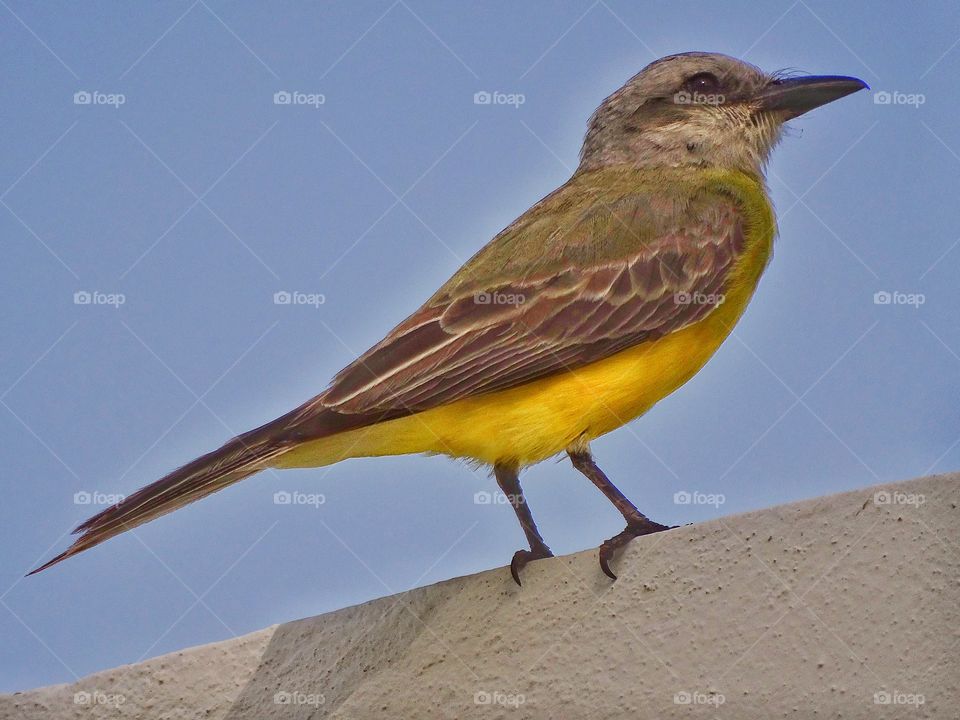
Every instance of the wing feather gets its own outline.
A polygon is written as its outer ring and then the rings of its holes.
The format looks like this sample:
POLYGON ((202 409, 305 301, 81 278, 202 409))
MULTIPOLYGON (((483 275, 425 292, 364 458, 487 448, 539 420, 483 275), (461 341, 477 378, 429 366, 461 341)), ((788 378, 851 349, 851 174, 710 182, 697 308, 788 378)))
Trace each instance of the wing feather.
MULTIPOLYGON (((687 208, 670 228, 653 235, 649 229, 664 226, 663 220, 649 217, 661 205, 676 213, 676 204, 652 202, 649 197, 619 199, 615 207, 596 207, 581 216, 574 232, 589 232, 602 247, 607 240, 626 249, 617 254, 597 252, 585 263, 582 249, 565 263, 518 278, 482 284, 462 282, 458 292, 441 292, 393 331, 384 340, 338 374, 328 390, 316 399, 319 406, 342 413, 413 413, 478 394, 505 389, 592 363, 632 346, 686 327, 708 315, 717 305, 744 242, 743 221, 735 203, 728 198, 687 208)), ((480 276, 468 263, 462 274, 469 277, 480 276)), ((456 276, 449 285, 457 290, 456 276)))

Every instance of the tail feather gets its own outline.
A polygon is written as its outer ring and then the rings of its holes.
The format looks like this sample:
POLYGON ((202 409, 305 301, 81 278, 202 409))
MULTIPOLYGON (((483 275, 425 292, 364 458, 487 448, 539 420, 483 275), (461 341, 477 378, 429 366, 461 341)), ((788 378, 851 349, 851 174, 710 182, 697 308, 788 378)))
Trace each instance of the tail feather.
POLYGON ((263 432, 265 427, 233 439, 219 449, 198 458, 141 489, 82 523, 72 532, 80 535, 68 549, 27 574, 33 575, 119 534, 209 495, 269 466, 271 460, 287 451, 291 446, 272 434, 263 432))

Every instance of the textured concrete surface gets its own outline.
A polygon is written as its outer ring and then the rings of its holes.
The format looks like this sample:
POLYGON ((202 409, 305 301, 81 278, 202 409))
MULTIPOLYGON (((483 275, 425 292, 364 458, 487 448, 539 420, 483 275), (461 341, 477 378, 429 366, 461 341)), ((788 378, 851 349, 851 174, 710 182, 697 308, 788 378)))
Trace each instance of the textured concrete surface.
POLYGON ((0 718, 546 718, 960 718, 960 473, 861 490, 721 519, 635 540, 615 564, 621 578, 613 584, 600 572, 594 550, 532 564, 525 569, 523 589, 515 586, 505 568, 457 579, 215 644, 100 673, 74 683, 0 697, 0 718))

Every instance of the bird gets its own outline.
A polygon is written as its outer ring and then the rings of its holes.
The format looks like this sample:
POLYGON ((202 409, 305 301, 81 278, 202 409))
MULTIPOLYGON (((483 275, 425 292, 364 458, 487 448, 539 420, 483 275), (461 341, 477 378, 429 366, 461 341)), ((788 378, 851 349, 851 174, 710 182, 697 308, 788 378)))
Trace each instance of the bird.
POLYGON ((686 52, 654 60, 604 100, 589 119, 578 166, 566 182, 531 207, 484 246, 411 315, 339 373, 321 393, 281 417, 242 434, 106 508, 76 527, 74 544, 28 574, 35 574, 121 533, 209 495, 261 470, 328 466, 350 458, 436 453, 489 468, 513 509, 529 546, 514 553, 509 568, 517 584, 527 563, 554 555, 539 532, 520 485, 520 470, 550 458, 565 456, 624 515, 625 529, 599 546, 601 571, 616 580, 610 561, 635 537, 671 529, 646 517, 604 474, 591 453, 590 442, 638 418, 697 373, 721 345, 744 312, 772 255, 777 226, 765 179, 766 163, 791 119, 869 86, 855 77, 763 71, 747 62, 719 53, 686 52))

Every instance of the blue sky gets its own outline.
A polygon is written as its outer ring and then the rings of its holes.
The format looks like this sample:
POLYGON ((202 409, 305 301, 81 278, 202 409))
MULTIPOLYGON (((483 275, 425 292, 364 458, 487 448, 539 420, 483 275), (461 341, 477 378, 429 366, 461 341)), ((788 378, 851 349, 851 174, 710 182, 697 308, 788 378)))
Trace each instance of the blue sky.
MULTIPOLYGON (((655 57, 691 49, 738 55, 765 68, 860 76, 874 88, 800 118, 771 161, 769 181, 782 231, 772 264, 738 329, 699 375, 643 418, 593 444, 598 461, 624 492, 655 520, 678 524, 960 467, 957 181, 960 176, 959 5, 798 2, 583 2, 458 4, 426 1, 251 4, 220 2, 37 4, 0 2, 4 129, 0 141, 0 303, 0 455, 5 503, 0 504, 0 692, 67 681, 94 671, 505 564, 524 539, 508 506, 474 503, 475 493, 496 489, 487 474, 437 456, 355 460, 327 469, 264 473, 27 580, 22 574, 67 544, 66 533, 113 493, 129 493, 235 434, 273 418, 323 389, 331 376, 403 318, 497 231, 567 178, 575 164, 587 117, 602 99, 655 57), (673 494, 683 490, 723 495, 723 504, 677 505, 673 494), (474 104, 475 92, 523 95, 522 104, 474 104), (276 304, 274 294, 286 291, 313 295, 315 303, 276 304), (315 502, 277 504, 276 492, 299 493, 315 502), (289 104, 274 104, 277 92, 301 93, 289 104)), ((568 463, 546 462, 526 472, 524 486, 546 540, 558 554, 593 547, 622 528, 620 515, 568 463)))

